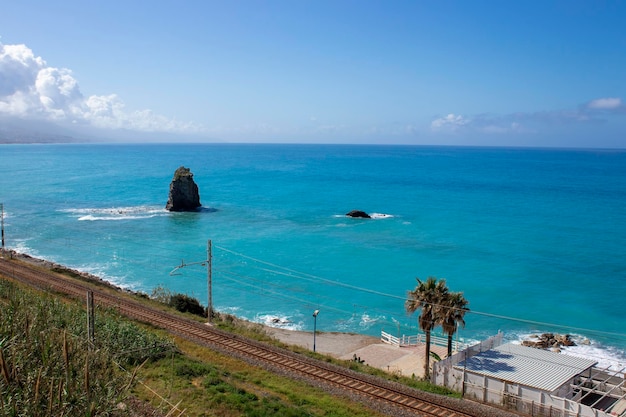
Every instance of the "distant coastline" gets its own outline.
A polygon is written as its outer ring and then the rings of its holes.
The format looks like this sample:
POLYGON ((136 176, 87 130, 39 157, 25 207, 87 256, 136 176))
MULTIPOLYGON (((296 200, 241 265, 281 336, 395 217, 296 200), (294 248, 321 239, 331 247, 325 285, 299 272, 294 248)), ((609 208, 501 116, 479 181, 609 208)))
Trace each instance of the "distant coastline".
POLYGON ((65 138, 49 137, 36 138, 38 137, 26 137, 12 138, 0 137, 0 145, 14 145, 18 144, 22 145, 35 144, 68 144, 89 143, 89 141, 80 140, 73 138, 69 137, 65 138))

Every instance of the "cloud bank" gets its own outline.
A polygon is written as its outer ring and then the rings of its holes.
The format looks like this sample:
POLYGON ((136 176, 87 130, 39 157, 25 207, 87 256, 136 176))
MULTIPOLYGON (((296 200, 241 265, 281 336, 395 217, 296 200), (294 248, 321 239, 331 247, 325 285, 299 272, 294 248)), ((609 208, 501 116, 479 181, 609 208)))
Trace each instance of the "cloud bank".
POLYGON ((0 42, 0 115, 16 117, 24 119, 36 119, 109 129, 125 129, 148 132, 197 133, 203 130, 202 126, 192 123, 185 123, 154 113, 150 110, 127 111, 124 103, 116 94, 84 96, 80 90, 79 84, 69 69, 48 66, 44 59, 34 55, 33 51, 25 45, 5 45, 0 42))
POLYGON ((611 115, 626 115, 626 106, 621 98, 611 97, 598 98, 581 105, 577 109, 567 110, 528 112, 521 112, 503 115, 482 114, 471 116, 450 113, 446 116, 438 117, 432 120, 430 125, 431 131, 442 133, 466 133, 470 131, 485 133, 529 133, 538 132, 548 127, 595 123, 605 123, 611 115))
POLYGON ((624 107, 621 98, 601 98, 590 101, 587 105, 587 109, 595 109, 612 110, 619 109, 624 107))
POLYGON ((582 131, 579 127, 606 125, 605 131, 617 138, 610 145, 623 141, 624 122, 613 123, 615 118, 626 116, 626 105, 620 97, 598 97, 571 109, 503 114, 470 114, 449 113, 430 120, 417 122, 404 120, 381 122, 371 126, 355 125, 340 119, 329 123, 310 116, 305 125, 275 125, 265 122, 255 124, 239 123, 235 126, 213 126, 209 128, 193 123, 186 123, 155 113, 148 109, 133 111, 127 109, 122 99, 116 94, 84 96, 70 69, 49 66, 43 58, 35 55, 31 49, 24 44, 6 45, 0 42, 0 116, 29 121, 36 120, 52 122, 56 125, 79 127, 90 133, 89 129, 106 129, 108 138, 115 136, 132 136, 144 131, 153 141, 161 132, 164 137, 172 133, 179 135, 186 134, 194 140, 209 135, 249 141, 294 141, 317 142, 337 139, 350 142, 414 143, 416 139, 424 143, 465 143, 472 140, 484 143, 503 141, 520 143, 542 137, 572 136, 582 131))

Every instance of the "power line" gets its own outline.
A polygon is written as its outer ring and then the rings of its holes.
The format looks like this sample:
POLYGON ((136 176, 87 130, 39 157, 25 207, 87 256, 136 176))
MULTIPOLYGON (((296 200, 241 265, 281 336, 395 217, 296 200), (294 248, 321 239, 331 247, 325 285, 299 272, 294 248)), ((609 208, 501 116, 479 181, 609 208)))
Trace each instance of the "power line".
POLYGON ((352 285, 339 282, 313 275, 301 272, 268 262, 264 261, 239 253, 226 249, 222 247, 216 246, 217 248, 238 256, 263 264, 277 268, 279 268, 288 272, 272 271, 274 273, 296 278, 320 281, 328 284, 377 295, 392 298, 404 299, 402 297, 352 285))
MULTIPOLYGON (((254 265, 245 265, 245 267, 255 269, 261 272, 333 286, 361 292, 404 302, 408 300, 408 298, 341 282, 302 272, 240 253, 214 244, 215 248, 240 258, 249 260, 267 267, 261 267, 254 265)), ((149 248, 151 252, 157 249, 158 253, 147 254, 150 260, 140 260, 119 254, 119 247, 108 245, 103 242, 96 243, 75 238, 64 238, 66 246, 78 249, 83 251, 87 248, 96 254, 105 256, 103 249, 115 253, 115 261, 130 263, 137 265, 146 265, 146 263, 160 265, 166 262, 178 263, 182 257, 190 255, 179 251, 179 258, 174 258, 176 251, 171 246, 163 247, 153 244, 147 245, 143 241, 141 249, 149 248)), ((521 318, 473 310, 469 310, 465 314, 474 315, 544 327, 568 329, 572 331, 626 339, 626 333, 611 332, 521 318)), ((38 240, 52 244, 57 244, 59 240, 39 236, 38 240)), ((374 308, 369 309, 382 314, 395 315, 398 313, 374 308)), ((277 288, 281 288, 285 291, 294 291, 288 288, 274 284, 270 284, 277 288)), ((303 293, 324 298, 320 294, 303 291, 303 293)), ((268 281, 255 280, 268 286, 268 281)), ((347 313, 345 310, 337 309, 337 311, 347 313)), ((230 264, 239 267, 241 265, 230 264)))
MULTIPOLYGON (((318 281, 337 286, 390 298, 407 301, 408 298, 385 293, 335 281, 298 271, 248 256, 222 247, 216 246, 217 248, 238 256, 266 265, 281 269, 288 272, 261 269, 274 273, 290 277, 318 281)), ((588 333, 601 334, 607 336, 622 337, 626 338, 626 333, 609 332, 546 322, 532 320, 472 310, 468 310, 465 314, 474 314, 486 317, 495 318, 503 320, 513 321, 540 326, 563 328, 588 333)), ((449 308, 448 306, 437 305, 436 306, 449 308)))

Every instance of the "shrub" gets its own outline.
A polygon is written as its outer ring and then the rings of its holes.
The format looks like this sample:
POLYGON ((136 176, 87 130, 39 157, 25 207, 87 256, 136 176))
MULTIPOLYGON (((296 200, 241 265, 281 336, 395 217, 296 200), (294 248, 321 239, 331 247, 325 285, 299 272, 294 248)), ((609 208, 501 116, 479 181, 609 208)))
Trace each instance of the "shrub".
POLYGON ((150 298, 164 304, 170 304, 172 296, 172 292, 168 289, 165 287, 161 285, 160 285, 155 288, 151 291, 150 298))
POLYGON ((200 316, 204 317, 206 314, 204 307, 202 307, 197 299, 188 296, 184 294, 177 293, 171 296, 169 305, 181 312, 188 312, 200 316))
POLYGON ((177 365, 175 370, 176 376, 188 377, 192 378, 215 373, 215 368, 211 365, 200 362, 186 362, 177 365))

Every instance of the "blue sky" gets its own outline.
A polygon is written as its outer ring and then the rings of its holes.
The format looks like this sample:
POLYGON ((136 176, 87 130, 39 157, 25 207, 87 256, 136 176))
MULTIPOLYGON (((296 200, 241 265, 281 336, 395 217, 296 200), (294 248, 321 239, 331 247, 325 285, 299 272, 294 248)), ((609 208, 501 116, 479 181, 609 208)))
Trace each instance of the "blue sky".
POLYGON ((162 133, 178 139, 237 142, 357 143, 455 145, 590 147, 626 147, 626 2, 612 1, 287 1, 43 1, 24 0, 4 3, 0 15, 0 115, 5 120, 43 120, 105 137, 148 138, 162 133))

